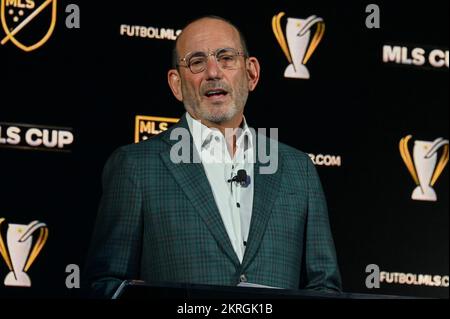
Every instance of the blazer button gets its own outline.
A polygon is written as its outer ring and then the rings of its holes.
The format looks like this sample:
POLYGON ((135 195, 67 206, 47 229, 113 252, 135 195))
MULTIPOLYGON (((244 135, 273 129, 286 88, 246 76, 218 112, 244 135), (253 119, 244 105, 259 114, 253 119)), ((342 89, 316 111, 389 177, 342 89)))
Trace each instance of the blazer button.
POLYGON ((240 282, 247 282, 248 281, 246 276, 244 275, 246 274, 241 274, 240 277, 240 282))

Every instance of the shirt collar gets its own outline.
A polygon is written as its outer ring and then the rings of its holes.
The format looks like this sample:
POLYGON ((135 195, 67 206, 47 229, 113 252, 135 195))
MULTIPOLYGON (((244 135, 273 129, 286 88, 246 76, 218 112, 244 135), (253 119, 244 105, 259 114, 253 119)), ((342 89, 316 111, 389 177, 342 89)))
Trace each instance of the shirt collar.
MULTIPOLYGON (((213 138, 217 137, 224 138, 223 134, 216 128, 210 128, 205 125, 200 121, 195 119, 186 111, 186 117, 189 128, 195 145, 198 151, 208 146, 213 138)), ((238 148, 242 148, 245 152, 253 147, 252 133, 248 125, 244 115, 241 129, 237 133, 237 141, 236 141, 238 148)))

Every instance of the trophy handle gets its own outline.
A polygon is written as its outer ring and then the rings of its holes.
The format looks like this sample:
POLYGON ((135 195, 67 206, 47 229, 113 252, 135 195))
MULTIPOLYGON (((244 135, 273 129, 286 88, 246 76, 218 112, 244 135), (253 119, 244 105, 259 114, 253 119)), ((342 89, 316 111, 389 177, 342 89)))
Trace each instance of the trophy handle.
POLYGON ((281 12, 277 15, 273 16, 272 21, 272 28, 276 38, 289 63, 292 64, 292 58, 289 51, 284 34, 283 34, 280 21, 281 19, 285 14, 285 12, 281 12))
POLYGON ((445 140, 439 143, 439 147, 445 144, 443 152, 439 161, 436 168, 435 172, 434 172, 430 183, 432 187, 434 185, 444 169, 449 159, 449 149, 448 140, 445 140))
POLYGON ((400 153, 402 158, 416 185, 420 185, 419 181, 418 176, 411 157, 408 147, 408 143, 409 141, 412 137, 412 135, 408 135, 400 140, 399 145, 400 153))
POLYGON ((437 138, 433 143, 431 148, 425 156, 427 159, 434 155, 435 152, 442 146, 446 144, 448 144, 448 140, 444 140, 443 138, 437 138))
POLYGON ((302 30, 300 35, 302 35, 310 29, 314 24, 318 24, 317 28, 310 45, 306 53, 302 63, 303 63, 305 66, 308 61, 316 49, 323 37, 325 30, 325 24, 323 21, 323 19, 315 16, 311 16, 308 20, 309 20, 302 30))
POLYGON ((298 36, 302 36, 308 31, 312 28, 313 25, 319 22, 323 22, 323 19, 314 15, 312 15, 305 20, 305 23, 298 34, 298 36))
MULTIPOLYGON (((2 237, 1 232, 0 233, 0 253, 5 261, 9 270, 12 271, 13 271, 13 269, 10 257, 7 250, 2 237)), ((5 220, 5 218, 0 218, 0 227, 5 220)))
POLYGON ((24 233, 19 240, 20 243, 26 240, 38 229, 40 229, 40 233, 38 239, 35 244, 31 252, 27 262, 24 268, 25 271, 29 271, 28 270, 36 258, 39 254, 45 244, 48 237, 48 229, 45 223, 39 223, 38 221, 34 221, 28 225, 28 229, 24 233))
POLYGON ((24 233, 19 239, 19 242, 23 242, 27 240, 36 230, 42 227, 44 227, 47 225, 44 223, 40 223, 37 221, 32 221, 28 226, 28 227, 24 233))

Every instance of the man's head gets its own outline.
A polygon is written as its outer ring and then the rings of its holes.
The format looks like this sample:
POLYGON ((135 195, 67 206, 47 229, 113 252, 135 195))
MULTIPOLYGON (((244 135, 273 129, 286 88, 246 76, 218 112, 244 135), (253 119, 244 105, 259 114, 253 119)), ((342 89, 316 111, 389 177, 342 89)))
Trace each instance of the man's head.
POLYGON ((244 41, 236 27, 222 18, 216 17, 205 17, 193 21, 185 27, 177 40, 175 54, 177 67, 168 71, 168 81, 174 95, 179 100, 183 102, 187 111, 196 119, 202 120, 205 124, 232 127, 240 124, 249 91, 253 91, 258 82, 260 67, 256 58, 248 56, 244 41))

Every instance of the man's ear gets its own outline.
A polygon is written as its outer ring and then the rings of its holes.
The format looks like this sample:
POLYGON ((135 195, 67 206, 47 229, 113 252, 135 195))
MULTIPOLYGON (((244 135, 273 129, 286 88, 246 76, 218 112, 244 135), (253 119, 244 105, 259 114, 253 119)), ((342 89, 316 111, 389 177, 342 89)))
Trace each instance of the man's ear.
POLYGON ((168 71, 168 83, 171 89, 174 96, 181 102, 183 101, 183 98, 181 86, 181 78, 179 73, 176 69, 172 69, 168 71))
POLYGON ((260 65, 258 61, 255 57, 249 57, 247 60, 247 69, 248 83, 249 91, 253 91, 256 87, 257 84, 259 80, 260 72, 260 65))

